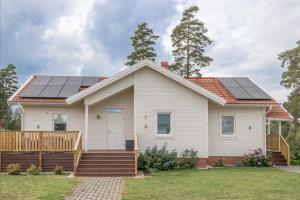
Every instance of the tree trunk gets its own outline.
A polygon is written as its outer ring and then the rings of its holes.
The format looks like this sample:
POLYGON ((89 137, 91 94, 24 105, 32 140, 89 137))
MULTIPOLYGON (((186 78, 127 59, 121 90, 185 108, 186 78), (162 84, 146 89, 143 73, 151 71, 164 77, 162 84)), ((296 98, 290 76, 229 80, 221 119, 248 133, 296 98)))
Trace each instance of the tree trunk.
POLYGON ((190 51, 189 41, 190 37, 189 39, 190 35, 190 29, 188 26, 187 39, 187 59, 186 74, 186 78, 189 78, 190 74, 190 54, 189 50, 190 51))

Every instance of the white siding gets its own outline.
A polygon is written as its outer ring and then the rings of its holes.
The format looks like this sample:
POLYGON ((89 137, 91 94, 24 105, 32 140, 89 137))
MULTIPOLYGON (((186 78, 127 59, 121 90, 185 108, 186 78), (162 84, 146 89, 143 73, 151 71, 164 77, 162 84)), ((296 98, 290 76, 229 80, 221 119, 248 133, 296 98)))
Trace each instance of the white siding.
POLYGON ((133 86, 133 75, 131 74, 101 89, 84 98, 85 105, 86 104, 91 105, 104 99, 110 97, 110 96, 122 91, 125 89, 130 88, 128 87, 133 86))
POLYGON ((143 151, 148 147, 156 145, 162 146, 165 142, 170 150, 175 149, 180 153, 186 149, 197 149, 199 157, 208 157, 208 99, 168 78, 148 68, 144 68, 134 73, 135 83, 135 95, 136 123, 136 133, 137 131, 139 149, 143 151), (174 122, 173 126, 174 130, 173 136, 169 138, 156 137, 156 124, 155 122, 157 110, 172 111, 174 112, 174 122))
POLYGON ((125 140, 130 140, 134 139, 133 134, 133 88, 127 90, 120 94, 114 96, 91 107, 89 111, 89 127, 88 144, 89 150, 107 149, 107 143, 108 117, 107 108, 120 108, 124 109, 124 120, 125 140), (97 114, 100 115, 101 119, 96 118, 97 114))
POLYGON ((208 120, 209 140, 209 156, 240 156, 245 154, 249 152, 249 149, 261 148, 265 151, 265 131, 264 112, 263 108, 224 108, 218 107, 212 104, 209 104, 208 120), (229 137, 222 137, 221 134, 220 118, 220 114, 234 114, 236 117, 236 136, 231 138, 229 137), (251 130, 249 130, 249 126, 251 126, 251 130))
POLYGON ((64 113, 68 114, 68 124, 67 129, 71 131, 84 131, 84 109, 83 105, 71 106, 25 106, 23 105, 24 114, 24 118, 23 125, 24 130, 33 131, 41 130, 48 131, 53 131, 53 114, 56 113, 64 113), (39 130, 37 127, 39 124, 39 130))

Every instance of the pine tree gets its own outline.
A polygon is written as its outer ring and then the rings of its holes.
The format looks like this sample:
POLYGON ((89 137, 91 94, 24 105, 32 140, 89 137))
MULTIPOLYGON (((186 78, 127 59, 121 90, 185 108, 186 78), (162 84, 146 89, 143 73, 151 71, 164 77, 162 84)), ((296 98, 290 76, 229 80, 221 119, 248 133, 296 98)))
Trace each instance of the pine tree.
POLYGON ((131 38, 131 42, 133 49, 131 53, 127 58, 128 58, 128 60, 125 64, 129 66, 133 65, 138 62, 142 60, 147 59, 151 60, 154 62, 156 57, 156 53, 154 48, 155 42, 159 37, 159 36, 154 35, 152 29, 149 28, 146 23, 142 23, 138 25, 138 29, 134 32, 134 34, 131 38))
POLYGON ((10 129, 8 128, 14 127, 16 126, 17 120, 15 113, 12 110, 10 106, 8 106, 7 101, 9 98, 11 96, 16 92, 18 88, 17 84, 18 84, 16 69, 16 68, 13 64, 9 64, 4 68, 0 70, 0 99, 0 117, 4 118, 5 120, 5 128, 10 129))
POLYGON ((212 60, 210 57, 204 55, 205 49, 208 45, 212 43, 208 36, 206 36, 207 30, 202 22, 194 17, 200 9, 196 6, 192 6, 184 11, 182 17, 181 22, 173 30, 171 36, 172 43, 173 49, 174 63, 170 66, 170 70, 175 72, 182 76, 188 77, 193 76, 201 76, 200 69, 209 65, 212 60))

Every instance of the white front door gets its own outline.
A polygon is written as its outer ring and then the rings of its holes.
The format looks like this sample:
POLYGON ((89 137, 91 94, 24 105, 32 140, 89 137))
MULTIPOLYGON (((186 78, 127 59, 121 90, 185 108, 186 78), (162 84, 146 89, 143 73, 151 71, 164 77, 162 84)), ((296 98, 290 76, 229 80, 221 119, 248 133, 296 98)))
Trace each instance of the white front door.
POLYGON ((108 149, 125 149, 125 145, 124 128, 124 114, 123 109, 115 108, 111 108, 109 109, 108 110, 108 149))

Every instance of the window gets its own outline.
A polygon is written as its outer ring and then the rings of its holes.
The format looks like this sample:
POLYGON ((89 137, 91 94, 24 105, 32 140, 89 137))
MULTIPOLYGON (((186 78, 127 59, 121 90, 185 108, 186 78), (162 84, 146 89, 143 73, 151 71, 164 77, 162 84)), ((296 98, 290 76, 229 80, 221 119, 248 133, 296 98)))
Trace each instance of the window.
POLYGON ((157 113, 157 134, 170 134, 171 132, 171 113, 157 113))
POLYGON ((65 114, 54 114, 53 117, 54 131, 66 131, 67 129, 67 115, 65 114))
POLYGON ((235 133, 235 116, 233 115, 223 115, 221 116, 222 124, 222 136, 233 136, 235 133))

